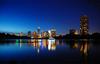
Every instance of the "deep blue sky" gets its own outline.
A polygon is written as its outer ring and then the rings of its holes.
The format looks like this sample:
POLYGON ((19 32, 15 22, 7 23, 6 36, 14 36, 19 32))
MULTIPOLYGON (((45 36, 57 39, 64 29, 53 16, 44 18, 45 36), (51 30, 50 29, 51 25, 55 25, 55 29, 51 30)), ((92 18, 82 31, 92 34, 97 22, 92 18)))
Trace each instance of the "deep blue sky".
POLYGON ((80 22, 80 16, 83 15, 87 15, 89 18, 89 29, 90 27, 89 31, 90 33, 93 32, 100 32, 100 28, 99 30, 100 24, 100 0, 0 0, 0 31, 9 32, 28 32, 29 30, 31 31, 35 31, 39 25, 43 31, 47 30, 51 28, 56 28, 58 33, 68 33, 69 29, 73 28, 79 30, 80 22))

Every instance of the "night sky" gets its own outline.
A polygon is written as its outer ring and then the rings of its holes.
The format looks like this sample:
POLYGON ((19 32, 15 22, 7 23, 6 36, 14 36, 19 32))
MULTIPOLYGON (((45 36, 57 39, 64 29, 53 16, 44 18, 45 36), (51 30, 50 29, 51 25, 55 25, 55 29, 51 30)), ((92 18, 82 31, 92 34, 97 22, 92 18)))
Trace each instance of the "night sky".
POLYGON ((75 29, 79 30, 80 24, 80 16, 83 15, 87 15, 89 18, 89 31, 90 33, 95 32, 100 32, 100 28, 99 30, 100 24, 100 0, 0 0, 0 32, 23 32, 25 33, 29 31, 36 31, 38 26, 40 26, 41 30, 41 31, 45 31, 51 29, 51 28, 55 28, 59 34, 61 33, 66 34, 64 33, 68 33, 69 29, 75 29))

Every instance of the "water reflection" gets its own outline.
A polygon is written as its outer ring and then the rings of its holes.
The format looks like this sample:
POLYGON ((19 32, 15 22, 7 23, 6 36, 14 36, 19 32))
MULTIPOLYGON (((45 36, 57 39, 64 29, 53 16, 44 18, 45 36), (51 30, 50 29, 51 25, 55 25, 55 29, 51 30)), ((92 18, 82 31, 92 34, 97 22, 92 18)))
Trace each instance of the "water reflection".
POLYGON ((71 40, 67 41, 67 46, 68 44, 70 48, 79 49, 80 49, 81 54, 88 55, 88 51, 90 47, 90 44, 88 39, 84 39, 82 40, 77 40, 79 41, 75 40, 71 40))
POLYGON ((88 55, 89 45, 89 41, 88 40, 84 40, 81 42, 80 51, 80 52, 87 56, 88 55))
POLYGON ((77 40, 72 40, 68 42, 67 41, 67 45, 71 46, 69 47, 75 49, 79 49, 80 53, 82 57, 82 60, 83 64, 88 64, 88 58, 89 50, 91 45, 89 44, 91 44, 88 39, 82 39, 84 40, 75 41, 77 40))
MULTIPOLYGON (((42 51, 46 53, 46 51, 44 51, 45 48, 48 52, 49 50, 48 55, 50 52, 51 57, 53 54, 58 55, 58 58, 55 59, 60 59, 61 61, 61 59, 68 60, 70 58, 71 58, 72 61, 74 57, 74 56, 72 55, 77 54, 77 56, 75 56, 80 58, 78 59, 82 59, 82 62, 85 64, 87 64, 89 52, 91 46, 90 45, 89 40, 84 39, 86 40, 68 40, 70 41, 62 40, 48 39, 27 39, 29 40, 25 39, 16 39, 15 41, 15 45, 10 45, 14 48, 13 46, 17 45, 17 47, 19 47, 17 51, 22 53, 24 56, 25 53, 30 54, 31 54, 31 53, 30 49, 32 49, 33 52, 33 48, 35 52, 33 53, 32 54, 35 54, 36 51, 36 53, 41 54, 41 49, 43 49, 42 51), (73 56, 73 58, 70 57, 69 56, 73 56), (23 51, 24 49, 24 52, 21 52, 23 51), (74 51, 74 53, 71 52, 74 51), (67 57, 69 58, 67 59, 66 59, 67 57), (20 52, 19 49, 21 50, 20 52), (30 53, 28 53, 29 51, 30 53), (52 51, 52 55, 51 53, 52 51), (82 56, 80 57, 78 56, 82 56), (26 50, 28 51, 25 51, 26 50), (71 55, 68 55, 69 54, 71 55), (63 58, 60 58, 61 57, 63 58)), ((13 52, 14 51, 11 51, 9 52, 13 52)), ((15 48, 14 52, 15 50, 16 50, 15 48)), ((77 60, 79 61, 81 60, 77 60)))
MULTIPOLYGON (((56 46, 59 45, 64 45, 65 42, 63 40, 59 40, 51 39, 53 40, 45 39, 32 39, 26 40, 18 39, 20 40, 16 39, 16 44, 20 43, 19 44, 20 48, 22 47, 23 43, 28 43, 29 46, 32 46, 36 48, 38 53, 39 53, 39 51, 41 47, 44 48, 48 48, 49 52, 50 51, 56 50, 56 46)), ((81 54, 87 56, 88 54, 89 46, 90 48, 89 40, 88 40, 84 39, 86 40, 82 40, 76 41, 77 40, 72 41, 72 40, 66 43, 66 46, 67 44, 70 48, 79 49, 81 54)))
POLYGON ((80 51, 82 55, 83 59, 83 63, 86 64, 88 64, 89 59, 88 58, 89 51, 90 45, 89 44, 89 40, 85 39, 86 40, 82 40, 80 47, 80 51))
POLYGON ((53 40, 48 40, 48 50, 55 50, 56 48, 56 46, 55 39, 53 40))
POLYGON ((42 46, 42 48, 48 48, 49 52, 50 51, 56 50, 56 46, 59 45, 58 39, 57 41, 54 39, 50 40, 52 39, 32 39, 26 40, 18 39, 20 40, 16 39, 16 44, 20 43, 19 44, 20 48, 22 47, 23 43, 27 43, 29 46, 32 46, 36 48, 38 53, 39 53, 39 52, 42 46), (26 41, 27 42, 25 42, 25 41, 26 41))

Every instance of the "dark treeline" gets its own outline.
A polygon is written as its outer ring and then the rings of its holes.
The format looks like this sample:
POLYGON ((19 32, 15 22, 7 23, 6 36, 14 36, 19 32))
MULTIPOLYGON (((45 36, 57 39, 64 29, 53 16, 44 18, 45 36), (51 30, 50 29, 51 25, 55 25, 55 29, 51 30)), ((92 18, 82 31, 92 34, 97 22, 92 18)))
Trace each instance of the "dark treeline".
POLYGON ((67 34, 63 36, 60 35, 60 36, 54 38, 61 39, 61 38, 64 39, 100 39, 100 33, 94 33, 91 35, 87 34, 89 35, 79 35, 67 34))
MULTIPOLYGON (((57 37, 53 37, 56 39, 91 39, 100 40, 100 33, 94 33, 91 35, 77 35, 67 34, 63 36, 61 35, 57 37)), ((4 33, 0 33, 0 39, 30 39, 30 37, 24 36, 17 36, 13 34, 12 35, 8 33, 6 34, 4 33)), ((38 39, 37 37, 36 39, 38 39)), ((47 37, 46 39, 48 39, 47 37)))
POLYGON ((60 35, 59 37, 54 37, 57 39, 64 39, 68 41, 71 40, 69 41, 73 41, 82 39, 85 40, 83 39, 92 40, 92 42, 96 43, 100 43, 100 33, 94 33, 90 35, 89 34, 87 35, 77 35, 67 34, 63 36, 60 35))
POLYGON ((7 34, 3 33, 0 33, 0 39, 22 39, 26 38, 26 39, 30 37, 24 36, 17 36, 13 34, 12 35, 8 33, 7 34))
MULTIPOLYGON (((0 33, 0 39, 31 39, 31 37, 25 36, 17 36, 13 34, 12 35, 8 33, 7 34, 3 33, 0 33)), ((33 38, 36 39, 42 39, 40 38, 33 38)), ((46 38, 42 38, 44 39, 48 39, 48 37, 46 38)))
MULTIPOLYGON (((80 41, 80 39, 85 40, 83 39, 92 40, 92 42, 96 43, 100 43, 100 33, 94 33, 90 35, 77 35, 67 34, 63 36, 61 35, 57 37, 53 37, 56 39, 59 39, 61 42, 63 38, 66 42, 80 41)), ((10 34, 0 33, 0 43, 6 42, 7 43, 15 42, 14 38, 15 39, 32 39, 30 37, 24 36, 17 36, 13 34, 12 35, 10 34), (11 41, 11 39, 12 39, 12 40, 11 41)), ((39 38, 42 39, 50 39, 48 38, 39 38)), ((38 38, 33 38, 36 39, 40 39, 38 38)))

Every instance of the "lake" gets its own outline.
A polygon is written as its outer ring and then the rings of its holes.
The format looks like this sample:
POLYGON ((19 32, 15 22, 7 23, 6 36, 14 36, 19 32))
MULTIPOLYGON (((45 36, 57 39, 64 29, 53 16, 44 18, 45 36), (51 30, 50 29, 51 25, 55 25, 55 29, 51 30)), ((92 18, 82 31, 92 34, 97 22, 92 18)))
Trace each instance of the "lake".
POLYGON ((71 64, 97 64, 95 63, 99 62, 100 52, 100 45, 98 44, 93 44, 91 40, 69 40, 65 41, 67 40, 63 40, 47 39, 13 39, 11 40, 1 41, 5 43, 0 44, 0 62, 6 63, 9 64, 22 64, 20 63, 28 64, 32 63, 37 64, 59 64, 57 63, 62 64, 68 64, 66 63, 71 64))

